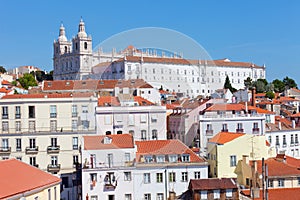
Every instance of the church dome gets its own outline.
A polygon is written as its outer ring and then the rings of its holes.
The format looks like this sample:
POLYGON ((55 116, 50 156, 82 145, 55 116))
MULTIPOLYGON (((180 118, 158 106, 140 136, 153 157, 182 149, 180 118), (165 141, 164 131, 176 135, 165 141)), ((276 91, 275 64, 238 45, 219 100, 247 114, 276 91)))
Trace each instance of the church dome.
POLYGON ((85 24, 82 19, 82 17, 79 24, 78 32, 77 36, 80 38, 81 37, 87 37, 87 33, 85 31, 85 24))
POLYGON ((67 41, 67 38, 65 34, 65 29, 63 25, 64 24, 61 24, 59 34, 58 41, 63 42, 67 41))

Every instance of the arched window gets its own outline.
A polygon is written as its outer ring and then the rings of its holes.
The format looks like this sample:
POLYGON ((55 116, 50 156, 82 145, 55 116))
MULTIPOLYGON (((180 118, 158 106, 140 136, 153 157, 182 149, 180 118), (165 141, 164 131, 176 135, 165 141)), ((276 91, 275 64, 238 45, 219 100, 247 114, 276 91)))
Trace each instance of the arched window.
POLYGON ((87 50, 87 42, 85 42, 84 45, 84 49, 87 50))
POLYGON ((122 131, 119 130, 118 132, 117 130, 117 134, 122 134, 122 131))
POLYGON ((64 52, 65 52, 66 54, 68 49, 66 45, 65 48, 64 52))
POLYGON ((76 41, 75 46, 75 50, 79 49, 78 48, 78 43, 76 41))
POLYGON ((106 131, 106 135, 111 135, 111 131, 106 131))

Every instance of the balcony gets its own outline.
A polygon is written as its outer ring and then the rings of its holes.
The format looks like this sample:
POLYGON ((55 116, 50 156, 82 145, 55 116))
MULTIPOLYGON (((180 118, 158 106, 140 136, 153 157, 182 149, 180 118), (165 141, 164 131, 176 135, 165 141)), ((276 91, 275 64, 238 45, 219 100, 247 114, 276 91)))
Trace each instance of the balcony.
POLYGON ((259 134, 260 130, 259 128, 253 128, 252 131, 253 134, 259 134))
POLYGON ((228 132, 228 129, 222 129, 221 132, 228 132))
POLYGON ((48 172, 55 173, 59 172, 60 170, 60 164, 54 164, 56 165, 49 164, 47 167, 48 172))
POLYGON ((240 133, 244 133, 244 129, 236 129, 236 132, 240 133))
POLYGON ((48 146, 47 149, 47 153, 59 153, 60 149, 60 146, 48 146))
POLYGON ((2 119, 8 119, 8 114, 2 114, 2 119))
POLYGON ((11 147, 0 147, 0 154, 10 154, 11 152, 11 147))
POLYGON ((213 135, 213 130, 206 130, 206 135, 213 135))
POLYGON ((27 155, 28 154, 37 154, 38 152, 38 146, 34 146, 36 147, 26 147, 25 151, 27 155))
POLYGON ((21 118, 21 114, 15 114, 15 119, 20 119, 21 118))

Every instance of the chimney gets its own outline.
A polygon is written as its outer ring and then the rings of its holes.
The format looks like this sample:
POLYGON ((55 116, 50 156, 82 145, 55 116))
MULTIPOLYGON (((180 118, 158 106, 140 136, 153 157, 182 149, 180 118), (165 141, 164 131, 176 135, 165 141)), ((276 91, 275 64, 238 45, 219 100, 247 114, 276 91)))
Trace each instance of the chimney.
POLYGON ((281 130, 282 129, 281 124, 281 122, 278 122, 278 129, 281 130))
POLYGON ((292 120, 292 128, 295 129, 296 123, 295 125, 295 120, 292 120))
POLYGON ((254 106, 255 108, 256 104, 255 101, 256 103, 255 98, 256 89, 254 86, 252 89, 252 106, 254 106))

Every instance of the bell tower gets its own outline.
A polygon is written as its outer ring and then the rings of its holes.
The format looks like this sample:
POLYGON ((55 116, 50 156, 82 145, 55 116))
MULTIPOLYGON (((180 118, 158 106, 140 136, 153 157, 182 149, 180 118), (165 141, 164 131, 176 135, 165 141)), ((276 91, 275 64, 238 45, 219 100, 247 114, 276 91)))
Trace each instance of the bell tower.
POLYGON ((92 40, 91 36, 88 36, 85 30, 85 24, 81 17, 81 19, 78 28, 78 32, 76 36, 72 39, 72 50, 75 62, 74 61, 75 66, 74 66, 77 71, 77 74, 75 79, 82 79, 84 75, 87 75, 91 73, 93 55, 92 52, 92 40))

